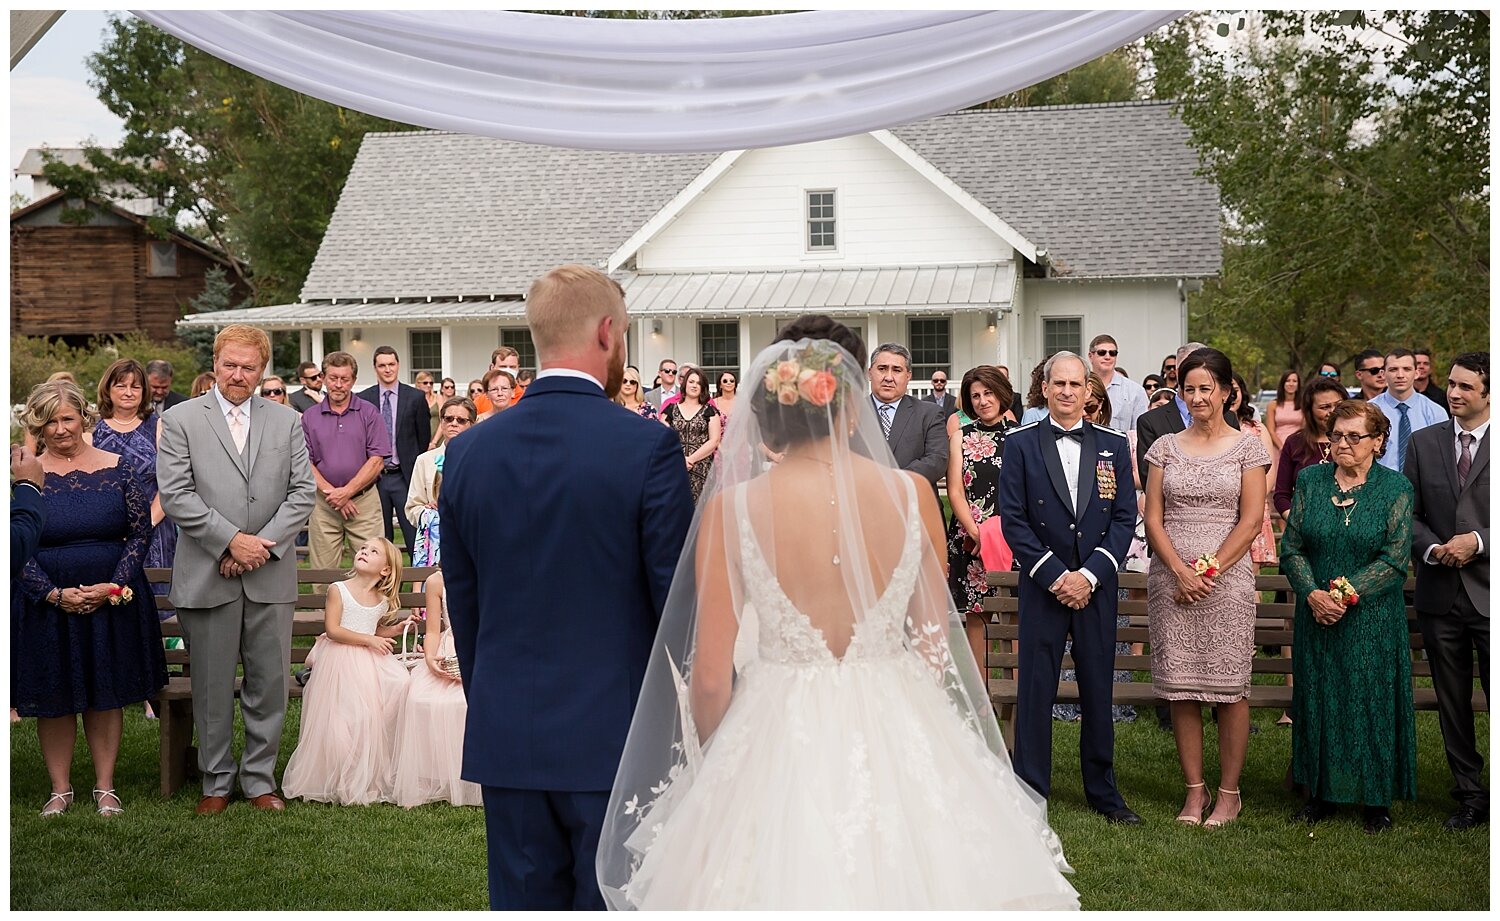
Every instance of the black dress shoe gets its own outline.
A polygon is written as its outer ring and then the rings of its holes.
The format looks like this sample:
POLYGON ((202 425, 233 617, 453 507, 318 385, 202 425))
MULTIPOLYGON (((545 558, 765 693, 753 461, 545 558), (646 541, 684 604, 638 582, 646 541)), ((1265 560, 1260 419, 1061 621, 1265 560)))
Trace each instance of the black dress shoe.
POLYGON ((1462 805, 1444 824, 1444 829, 1455 830, 1462 830, 1472 828, 1487 823, 1487 813, 1469 805, 1462 805))
POLYGON ((1391 829, 1394 824, 1390 814, 1389 809, 1381 807, 1368 807, 1364 807, 1364 831, 1368 834, 1374 835, 1391 829))
POLYGON ((1127 807, 1121 807, 1111 811, 1099 811, 1110 824, 1136 825, 1142 824, 1141 817, 1127 807))
POLYGON ((1302 808, 1292 815, 1292 822, 1304 822, 1308 824, 1315 824, 1333 816, 1337 810, 1334 805, 1316 798, 1312 798, 1307 801, 1302 808))

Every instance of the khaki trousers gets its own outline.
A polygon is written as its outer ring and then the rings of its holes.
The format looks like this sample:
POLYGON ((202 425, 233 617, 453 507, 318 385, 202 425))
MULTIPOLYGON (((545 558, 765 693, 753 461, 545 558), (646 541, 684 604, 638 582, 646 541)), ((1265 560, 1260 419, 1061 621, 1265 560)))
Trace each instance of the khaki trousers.
POLYGON ((329 505, 325 496, 318 493, 308 526, 309 542, 309 564, 312 569, 333 569, 341 567, 341 560, 347 540, 351 553, 368 540, 382 536, 380 498, 376 489, 370 488, 356 500, 360 512, 354 517, 347 520, 329 505))

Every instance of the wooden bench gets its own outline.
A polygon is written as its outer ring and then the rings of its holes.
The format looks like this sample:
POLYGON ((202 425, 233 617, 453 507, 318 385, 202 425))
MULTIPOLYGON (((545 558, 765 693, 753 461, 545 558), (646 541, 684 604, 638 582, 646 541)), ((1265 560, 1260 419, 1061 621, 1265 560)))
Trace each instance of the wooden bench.
MULTIPOLYGON (((996 614, 998 622, 986 625, 986 661, 991 699, 1000 719, 1007 746, 1014 747, 1014 714, 1017 697, 1018 572, 989 572, 988 582, 1000 590, 984 603, 984 611, 996 614)), ((1294 651, 1293 631, 1288 628, 1295 606, 1287 601, 1259 602, 1256 607, 1255 646, 1259 647, 1289 647, 1294 651)), ((1144 598, 1119 601, 1119 614, 1129 616, 1130 624, 1117 629, 1117 642, 1150 644, 1147 603, 1144 598)), ((1149 680, 1141 681, 1113 683, 1113 703, 1149 707, 1162 703, 1155 695, 1149 680)), ((1290 709, 1293 689, 1283 683, 1251 685, 1250 705, 1257 708, 1290 709)), ((1413 609, 1408 603, 1407 612, 1413 656, 1413 679, 1431 676, 1430 664, 1417 653, 1424 646, 1413 609)), ((1283 676, 1292 673, 1292 658, 1255 656, 1251 674, 1283 676)), ((1289 581, 1284 575, 1257 575, 1257 592, 1275 592, 1278 599, 1292 598, 1289 581)), ((1115 671, 1150 672, 1151 656, 1120 653, 1115 658, 1115 671)), ((1414 687, 1414 706, 1420 710, 1437 710, 1436 692, 1430 687, 1414 687)), ((1059 682, 1057 703, 1077 703, 1079 699, 1077 682, 1059 682)), ((1121 573, 1120 588, 1146 590, 1145 573, 1121 573)), ((1472 701, 1476 712, 1487 711, 1487 700, 1477 687, 1472 701)), ((1410 578, 1405 587, 1409 600, 1416 582, 1410 578)), ((1062 668, 1073 668, 1072 656, 1063 657, 1062 668)))
MULTIPOLYGON (((160 782, 162 795, 169 798, 197 771, 195 750, 192 745, 193 725, 191 667, 187 648, 167 649, 166 656, 169 668, 180 666, 182 675, 170 677, 167 686, 160 691, 152 703, 158 718, 160 737, 160 782)), ((317 636, 324 631, 323 598, 329 584, 346 578, 348 571, 340 569, 298 569, 299 596, 294 609, 293 636, 317 636), (302 587, 310 587, 312 591, 303 594, 302 587)), ((408 578, 402 588, 409 588, 432 574, 436 569, 428 567, 407 567, 403 572, 408 578)), ((407 609, 425 606, 425 594, 415 591, 402 591, 401 606, 407 609)), ((305 662, 310 647, 293 645, 288 665, 289 671, 305 662)), ((171 569, 146 569, 147 581, 158 584, 170 584, 171 569)), ((163 637, 183 636, 177 617, 173 616, 160 623, 163 637)), ((157 608, 164 614, 174 609, 166 592, 156 595, 157 608)), ((302 687, 293 680, 289 682, 291 697, 301 697, 302 687)))

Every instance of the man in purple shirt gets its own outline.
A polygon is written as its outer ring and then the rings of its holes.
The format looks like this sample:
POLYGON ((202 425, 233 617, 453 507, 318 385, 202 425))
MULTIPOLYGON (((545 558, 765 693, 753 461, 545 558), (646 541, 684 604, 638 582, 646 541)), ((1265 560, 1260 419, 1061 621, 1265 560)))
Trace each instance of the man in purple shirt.
POLYGON ((340 350, 326 356, 322 367, 327 398, 304 412, 301 419, 317 489, 317 498, 309 524, 309 559, 312 569, 340 568, 346 538, 352 553, 367 540, 381 536, 381 502, 374 486, 391 454, 390 439, 379 411, 372 404, 352 397, 358 367, 353 356, 340 350))

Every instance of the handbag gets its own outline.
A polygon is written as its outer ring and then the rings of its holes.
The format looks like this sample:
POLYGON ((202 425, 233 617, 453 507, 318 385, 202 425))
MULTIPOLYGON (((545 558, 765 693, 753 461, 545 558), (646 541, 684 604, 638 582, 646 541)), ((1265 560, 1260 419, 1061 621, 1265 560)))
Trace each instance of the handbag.
POLYGON ((416 632, 413 624, 407 623, 403 628, 401 636, 401 652, 394 653, 395 659, 409 671, 424 661, 424 653, 416 649, 413 642, 412 648, 408 649, 408 634, 416 632))
POLYGON ((980 557, 986 570, 991 571, 1008 572, 1012 568, 1014 557, 1003 535, 1000 515, 996 514, 979 523, 980 541, 980 557))

